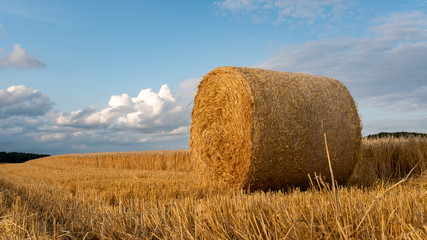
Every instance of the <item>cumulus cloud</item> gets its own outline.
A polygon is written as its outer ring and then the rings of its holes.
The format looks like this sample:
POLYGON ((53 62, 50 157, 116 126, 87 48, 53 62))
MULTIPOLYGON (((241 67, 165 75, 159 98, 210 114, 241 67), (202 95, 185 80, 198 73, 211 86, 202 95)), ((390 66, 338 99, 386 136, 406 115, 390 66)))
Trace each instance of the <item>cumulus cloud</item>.
POLYGON ((4 118, 0 118, 0 139, 4 138, 5 141, 8 141, 12 139, 11 136, 14 136, 27 133, 28 132, 39 131, 37 130, 43 126, 47 122, 39 117, 29 116, 10 116, 12 117, 4 118))
POLYGON ((32 56, 23 48, 18 44, 15 44, 12 51, 8 54, 5 49, 0 49, 0 69, 8 68, 15 67, 13 68, 26 69, 39 68, 43 68, 47 65, 46 64, 37 59, 32 56))
POLYGON ((39 134, 38 134, 37 138, 40 142, 44 142, 59 141, 64 139, 66 135, 65 133, 41 133, 39 134))
POLYGON ((38 116, 46 114, 51 109, 54 104, 48 96, 36 90, 23 85, 17 86, 12 86, 6 89, 7 90, 0 89, 0 118, 5 118, 13 116, 38 116))
POLYGON ((166 84, 163 84, 157 93, 150 88, 141 90, 137 96, 132 97, 125 93, 111 96, 105 107, 100 109, 89 107, 70 112, 51 111, 53 103, 48 96, 34 89, 24 86, 12 86, 4 90, 0 90, 0 145, 6 151, 27 151, 55 154, 75 152, 116 151, 127 151, 184 148, 188 147, 190 119, 190 109, 180 104, 177 100, 185 98, 176 92, 172 92, 166 84))
POLYGON ((111 96, 107 107, 98 111, 93 108, 88 108, 75 111, 68 113, 59 113, 55 121, 56 125, 73 127, 78 128, 98 128, 121 129, 131 129, 143 132, 152 132, 161 130, 170 131, 183 126, 189 123, 188 117, 185 117, 185 108, 177 103, 168 86, 164 83, 157 94, 151 88, 141 90, 137 97, 131 97, 127 94, 115 95, 111 96))
POLYGON ((342 14, 342 13, 351 3, 351 1, 345 0, 324 0, 320 1, 314 0, 224 0, 215 2, 215 4, 222 10, 226 12, 228 11, 234 14, 250 15, 256 22, 269 19, 271 15, 275 16, 274 21, 292 21, 295 19, 303 20, 307 23, 311 23, 317 19, 326 19, 333 18, 342 14))
POLYGON ((4 90, 0 88, 0 145, 3 151, 28 151, 41 153, 46 151, 41 150, 48 146, 46 145, 40 145, 36 137, 41 136, 45 133, 49 134, 51 132, 45 130, 51 126, 51 121, 46 117, 54 104, 47 95, 36 90, 22 85, 18 86, 12 86, 4 90))
POLYGON ((0 146, 6 151, 28 151, 55 154, 75 152, 114 151, 125 151, 146 150, 188 148, 191 109, 182 105, 177 99, 186 99, 187 97, 181 94, 186 91, 181 86, 178 91, 172 92, 166 84, 163 84, 157 93, 150 88, 141 90, 137 96, 132 97, 125 93, 111 96, 105 107, 100 109, 89 107, 70 112, 51 111, 53 103, 47 95, 23 85, 10 87, 4 90, 0 89, 0 146))

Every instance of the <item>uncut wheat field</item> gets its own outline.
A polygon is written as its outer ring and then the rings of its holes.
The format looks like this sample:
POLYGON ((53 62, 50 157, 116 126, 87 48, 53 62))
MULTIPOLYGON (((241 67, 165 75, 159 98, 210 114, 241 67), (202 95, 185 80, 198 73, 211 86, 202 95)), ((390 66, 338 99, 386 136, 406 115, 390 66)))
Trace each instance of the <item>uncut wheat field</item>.
POLYGON ((78 154, 54 156, 34 160, 21 164, 0 164, 0 239, 427 239, 427 138, 411 137, 404 138, 362 139, 361 159, 348 183, 334 189, 318 176, 306 176, 311 188, 301 190, 297 188, 278 191, 255 191, 218 189, 206 184, 201 184, 193 171, 189 150, 78 154))

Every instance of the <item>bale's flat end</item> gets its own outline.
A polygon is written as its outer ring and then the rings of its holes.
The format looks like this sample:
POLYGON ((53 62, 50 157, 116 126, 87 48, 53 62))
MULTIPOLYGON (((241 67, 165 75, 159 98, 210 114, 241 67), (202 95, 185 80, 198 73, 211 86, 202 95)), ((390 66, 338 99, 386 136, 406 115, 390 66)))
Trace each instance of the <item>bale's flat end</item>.
POLYGON ((190 132, 190 142, 191 156, 193 160, 200 177, 203 179, 216 184, 242 187, 247 180, 247 176, 251 158, 252 150, 252 133, 253 111, 252 107, 253 103, 250 88, 238 68, 228 67, 223 67, 214 70, 204 77, 198 87, 198 91, 194 101, 194 107, 192 113, 192 122, 190 132))

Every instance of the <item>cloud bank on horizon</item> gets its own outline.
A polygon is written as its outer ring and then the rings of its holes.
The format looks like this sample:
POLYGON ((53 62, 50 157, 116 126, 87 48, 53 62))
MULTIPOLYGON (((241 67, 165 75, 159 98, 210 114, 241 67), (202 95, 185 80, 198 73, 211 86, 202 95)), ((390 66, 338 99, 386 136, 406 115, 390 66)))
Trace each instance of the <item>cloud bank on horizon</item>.
MULTIPOLYGON (((302 72, 336 78, 345 84, 357 102, 362 119, 364 135, 385 131, 404 131, 427 132, 427 16, 425 10, 414 8, 387 12, 369 19, 368 23, 356 34, 326 35, 291 43, 274 43, 270 55, 256 60, 253 66, 280 71, 302 72)), ((90 102, 85 106, 69 111, 64 111, 54 103, 56 99, 42 89, 30 87, 31 83, 24 84, 16 82, 0 90, 0 145, 7 151, 25 151, 55 154, 73 152, 122 151, 188 148, 189 131, 191 119, 191 103, 195 93, 195 89, 203 73, 190 79, 176 79, 175 90, 168 81, 153 84, 153 88, 159 87, 158 91, 151 88, 143 88, 136 94, 130 94, 132 88, 115 94, 109 93, 102 105, 93 106, 90 102)), ((292 28, 304 30, 319 24, 325 28, 346 26, 335 26, 347 15, 354 14, 353 9, 359 3, 348 0, 327 0, 323 1, 305 0, 225 0, 212 2, 212 15, 230 21, 242 22, 251 26, 281 26, 288 25, 292 28)), ((33 49, 26 50, 19 44, 15 44, 12 49, 0 48, 0 73, 7 71, 18 74, 27 71, 45 71, 51 67, 50 62, 42 60, 32 54, 33 49)), ((0 37, 5 31, 5 23, 0 23, 0 37)), ((224 64, 218 62, 217 67, 224 64)))
POLYGON ((177 101, 170 90, 167 84, 163 84, 157 94, 151 88, 141 90, 137 97, 131 97, 126 93, 119 95, 112 95, 105 108, 97 109, 92 106, 70 112, 51 111, 53 103, 48 96, 36 90, 22 85, 18 86, 12 86, 5 90, 0 90, 0 137, 0 142, 3 147, 13 147, 17 144, 30 147, 35 144, 44 145, 43 151, 56 153, 57 149, 69 148, 70 152, 85 152, 94 149, 102 151, 141 150, 179 148, 186 148, 186 142, 178 140, 189 138, 190 109, 177 101), (141 143, 150 147, 146 148, 140 147, 141 143))

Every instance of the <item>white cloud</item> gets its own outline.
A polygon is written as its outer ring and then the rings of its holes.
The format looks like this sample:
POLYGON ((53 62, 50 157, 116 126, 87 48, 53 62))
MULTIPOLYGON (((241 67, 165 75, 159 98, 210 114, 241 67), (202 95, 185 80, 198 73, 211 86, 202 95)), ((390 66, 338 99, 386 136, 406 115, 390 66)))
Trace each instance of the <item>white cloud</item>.
POLYGON ((371 28, 372 30, 385 36, 391 39, 402 39, 410 41, 424 41, 427 37, 426 26, 427 28, 427 19, 422 11, 414 11, 410 12, 399 12, 391 14, 388 18, 380 18, 375 21, 380 23, 380 24, 371 28))
MULTIPOLYGON (((369 114, 395 113, 395 116, 411 112, 427 112, 427 87, 426 83, 427 69, 427 16, 420 11, 393 13, 387 18, 383 18, 376 21, 377 25, 370 28, 371 32, 367 33, 369 37, 361 38, 334 39, 308 42, 301 45, 289 45, 285 46, 275 54, 257 66, 259 67, 284 71, 309 73, 319 75, 324 75, 338 79, 347 86, 359 105, 359 109, 363 112, 365 108, 375 108, 379 110, 369 114)), ((370 126, 371 122, 364 122, 364 126, 368 129, 378 129, 370 126)), ((394 117, 381 120, 385 123, 394 117)), ((411 122, 418 122, 415 115, 411 122)), ((427 131, 426 125, 423 131, 427 131)))
POLYGON ((302 20, 306 23, 311 24, 316 19, 327 19, 334 18, 342 14, 345 9, 352 3, 348 0, 224 0, 215 2, 216 5, 223 11, 227 12, 228 11, 234 14, 250 15, 255 22, 266 20, 271 18, 271 15, 275 16, 274 22, 302 20))
POLYGON ((109 106, 113 107, 117 107, 126 106, 130 105, 132 101, 128 95, 129 94, 124 94, 120 95, 115 95, 111 97, 109 102, 109 106))
POLYGON ((37 135, 37 139, 41 142, 48 142, 55 141, 59 141, 65 138, 66 136, 66 134, 64 133, 41 133, 37 135))
POLYGON ((190 128, 189 130, 189 126, 182 126, 180 127, 179 127, 170 131, 170 134, 179 134, 189 132, 190 128))
POLYGON ((163 99, 174 102, 175 100, 172 95, 170 90, 167 84, 163 84, 160 89, 158 96, 163 99))
POLYGON ((28 152, 43 153, 47 153, 51 152, 45 150, 51 147, 46 144, 41 144, 36 137, 39 133, 45 132, 45 127, 50 125, 48 119, 41 116, 30 116, 21 115, 17 116, 10 116, 6 118, 0 118, 0 145, 3 151, 15 151, 28 152))
POLYGON ((0 121, 0 136, 5 138, 6 140, 11 138, 10 137, 10 136, 14 136, 20 134, 22 134, 28 131, 34 131, 32 130, 37 129, 40 127, 44 124, 43 120, 37 117, 17 116, 11 116, 13 117, 5 118, 1 118, 0 121))
POLYGON ((56 118, 55 123, 60 126, 68 126, 78 128, 99 128, 122 129, 133 129, 145 132, 149 132, 158 131, 158 129, 173 129, 185 125, 189 123, 189 118, 186 114, 186 109, 177 103, 168 86, 164 83, 161 87, 158 93, 153 92, 151 88, 141 90, 138 96, 132 98, 127 94, 115 95, 111 96, 107 107, 98 111, 92 108, 74 111, 70 113, 59 113, 56 118))
POLYGON ((372 96, 363 98, 358 102, 362 106, 368 106, 373 107, 384 110, 390 112, 402 113, 406 112, 419 111, 427 112, 427 101, 425 101, 427 94, 427 85, 421 85, 412 91, 404 92, 395 92, 381 95, 377 96, 372 96))
POLYGON ((54 117, 56 124, 62 126, 75 126, 79 124, 79 122, 83 121, 84 118, 95 112, 95 109, 92 107, 88 107, 90 108, 85 108, 87 109, 73 111, 69 113, 59 113, 56 115, 54 117))
POLYGON ((84 118, 84 122, 81 124, 85 124, 93 126, 97 125, 101 126, 108 125, 110 124, 110 120, 115 117, 118 113, 112 111, 113 107, 109 107, 105 109, 102 109, 101 111, 93 113, 90 115, 84 118))
POLYGON ((427 94, 420 88, 425 87, 427 72, 427 17, 419 11, 412 12, 391 14, 383 23, 371 28, 374 36, 360 39, 353 38, 347 39, 318 41, 308 42, 302 45, 292 46, 286 46, 258 66, 260 67, 285 71, 303 72, 334 77, 345 83, 362 106, 374 106, 390 105, 391 103, 405 100, 412 104, 401 104, 398 111, 426 110, 427 94))
POLYGON ((6 54, 4 49, 1 49, 0 54, 0 69, 8 68, 13 67, 22 69, 43 68, 47 65, 46 64, 37 59, 32 56, 23 48, 18 44, 15 44, 13 48, 12 52, 6 54))
POLYGON ((23 85, 17 86, 12 86, 5 90, 0 89, 0 118, 5 118, 13 116, 38 116, 43 115, 50 111, 54 103, 50 99, 48 96, 36 90, 23 85))
POLYGON ((7 151, 25 151, 57 154, 71 152, 124 151, 188 148, 189 130, 191 109, 181 105, 176 99, 184 99, 184 96, 174 94, 165 83, 157 93, 150 89, 143 89, 136 97, 130 97, 127 93, 111 96, 105 108, 99 109, 89 107, 70 112, 50 111, 53 104, 48 96, 34 89, 24 86, 12 86, 4 90, 0 90, 0 146, 7 151))

